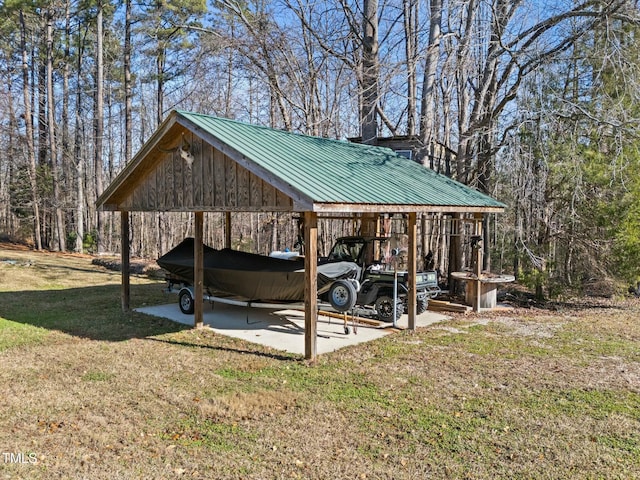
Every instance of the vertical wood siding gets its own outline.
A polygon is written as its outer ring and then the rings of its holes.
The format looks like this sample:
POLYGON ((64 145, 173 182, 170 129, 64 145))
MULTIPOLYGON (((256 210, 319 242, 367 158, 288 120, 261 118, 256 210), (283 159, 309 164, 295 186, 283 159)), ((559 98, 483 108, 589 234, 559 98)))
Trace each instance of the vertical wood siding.
POLYGON ((171 142, 176 146, 170 151, 164 151, 160 153, 154 167, 138 180, 136 185, 121 205, 124 210, 151 211, 216 211, 233 210, 256 211, 290 211, 293 207, 292 199, 243 167, 226 155, 190 132, 185 132, 184 138, 190 145, 190 150, 194 160, 191 166, 180 155, 180 141, 171 142))

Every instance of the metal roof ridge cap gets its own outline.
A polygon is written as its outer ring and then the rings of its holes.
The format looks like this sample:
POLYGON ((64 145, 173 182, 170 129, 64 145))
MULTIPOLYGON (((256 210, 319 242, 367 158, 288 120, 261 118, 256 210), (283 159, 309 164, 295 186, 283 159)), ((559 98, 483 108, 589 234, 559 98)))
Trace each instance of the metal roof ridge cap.
POLYGON ((442 213, 502 213, 505 208, 497 206, 456 205, 440 204, 412 204, 390 203, 354 203, 332 202, 314 202, 314 211, 321 213, 344 212, 348 211, 354 213, 364 213, 376 211, 382 213, 408 213, 412 212, 431 213, 437 212, 442 213))
POLYGON ((192 112, 181 110, 173 110, 184 117, 190 115, 212 119, 236 124, 251 128, 254 128, 294 136, 292 137, 303 138, 316 139, 337 144, 339 145, 362 150, 379 150, 380 152, 391 153, 397 156, 392 148, 381 146, 357 143, 342 139, 312 135, 276 128, 258 124, 250 123, 234 119, 208 114, 196 112, 192 112))

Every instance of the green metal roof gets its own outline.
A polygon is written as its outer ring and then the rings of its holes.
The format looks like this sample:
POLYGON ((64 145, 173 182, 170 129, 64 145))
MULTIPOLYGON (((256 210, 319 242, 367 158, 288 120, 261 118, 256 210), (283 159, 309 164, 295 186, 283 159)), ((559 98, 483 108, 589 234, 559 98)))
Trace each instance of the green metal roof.
POLYGON ((506 205, 490 197, 395 153, 391 149, 297 134, 208 115, 180 111, 176 111, 177 115, 187 122, 178 121, 188 127, 190 123, 207 136, 211 136, 263 170, 268 172, 313 204, 353 204, 462 207, 466 210, 477 208, 481 210, 502 210, 506 205))
MULTIPOLYGON (((505 205, 490 197, 395 153, 391 149, 297 134, 206 115, 175 110, 171 113, 127 165, 98 198, 97 207, 111 210, 157 208, 156 177, 164 175, 153 170, 161 160, 162 142, 171 142, 177 128, 191 132, 266 183, 291 199, 292 206, 285 208, 297 211, 370 213, 448 212, 471 213, 504 211, 505 205)), ((208 204, 194 203, 193 208, 215 211, 230 208, 224 202, 219 205, 214 202, 208 204)), ((161 208, 167 211, 192 208, 187 205, 172 204, 162 203, 161 208)), ((226 181, 219 178, 206 178, 208 182, 226 181)), ((261 207, 256 205, 246 205, 248 209, 261 207)))

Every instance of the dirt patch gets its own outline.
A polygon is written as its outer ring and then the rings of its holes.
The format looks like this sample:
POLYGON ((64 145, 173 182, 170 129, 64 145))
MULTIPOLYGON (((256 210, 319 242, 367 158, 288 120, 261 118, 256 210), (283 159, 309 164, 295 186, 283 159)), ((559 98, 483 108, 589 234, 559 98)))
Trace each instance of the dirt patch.
MULTIPOLYGON (((151 276, 155 278, 163 278, 163 271, 154 261, 146 259, 131 259, 129 271, 132 274, 142 275, 142 274, 151 276)), ((119 272, 122 271, 122 264, 119 257, 115 257, 99 256, 92 259, 92 264, 104 267, 106 269, 119 272)))
POLYGON ((496 316, 492 318, 480 318, 476 319, 469 324, 469 328, 475 325, 487 325, 491 323, 502 325, 512 332, 513 335, 528 337, 552 338, 557 331, 562 328, 563 322, 553 322, 555 323, 527 320, 521 317, 496 316))
MULTIPOLYGON (((58 258, 63 264, 66 259, 73 261, 81 261, 83 265, 87 265, 86 259, 93 265, 102 267, 112 271, 121 272, 121 260, 119 256, 109 255, 93 255, 68 252, 36 251, 24 244, 6 243, 0 243, 0 262, 7 264, 15 264, 19 263, 28 265, 35 264, 55 264, 58 258), (5 255, 1 254, 5 251, 5 255)), ((147 275, 157 278, 163 278, 163 272, 154 260, 138 258, 134 258, 130 260, 130 274, 147 275)))
POLYGON ((211 399, 195 399, 198 405, 199 413, 204 417, 218 421, 222 420, 227 421, 255 420, 264 417, 268 417, 285 413, 290 409, 295 408, 297 395, 288 390, 275 391, 263 389, 255 392, 234 392, 211 399))

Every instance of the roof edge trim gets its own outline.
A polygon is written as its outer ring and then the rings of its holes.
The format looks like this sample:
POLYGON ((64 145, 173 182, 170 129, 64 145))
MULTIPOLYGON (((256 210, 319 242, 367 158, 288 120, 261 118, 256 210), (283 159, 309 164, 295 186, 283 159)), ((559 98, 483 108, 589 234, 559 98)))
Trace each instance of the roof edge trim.
POLYGON ((490 206, 439 205, 424 205, 382 204, 356 204, 334 203, 315 203, 312 210, 318 213, 408 213, 412 212, 421 213, 503 213, 506 207, 490 206))

